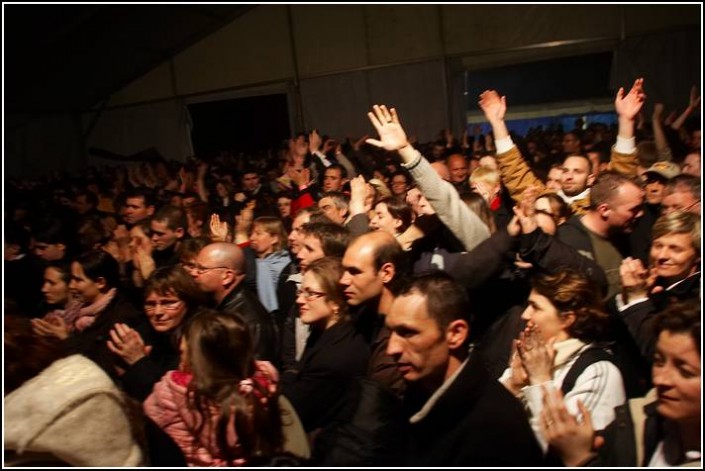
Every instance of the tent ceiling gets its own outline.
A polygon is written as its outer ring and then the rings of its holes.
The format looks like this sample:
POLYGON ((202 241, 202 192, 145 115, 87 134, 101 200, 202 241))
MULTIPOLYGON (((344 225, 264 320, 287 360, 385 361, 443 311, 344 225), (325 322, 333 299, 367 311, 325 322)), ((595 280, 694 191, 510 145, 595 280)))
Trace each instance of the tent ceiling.
POLYGON ((207 4, 177 5, 37 5, 5 4, 4 9, 4 48, 5 112, 23 114, 54 112, 86 111, 174 55, 200 40, 254 7, 249 5, 207 4))

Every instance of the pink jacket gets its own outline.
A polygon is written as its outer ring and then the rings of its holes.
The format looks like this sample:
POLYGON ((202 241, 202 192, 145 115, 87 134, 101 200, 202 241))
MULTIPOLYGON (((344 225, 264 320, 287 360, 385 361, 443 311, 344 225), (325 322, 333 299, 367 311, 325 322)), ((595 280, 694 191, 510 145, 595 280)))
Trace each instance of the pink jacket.
MULTIPOLYGON (((149 417, 168 434, 181 449, 189 466, 209 467, 214 466, 241 466, 245 464, 245 458, 239 458, 230 464, 225 460, 216 440, 215 425, 219 416, 219 410, 214 406, 209 409, 211 426, 205 425, 198 437, 199 415, 195 410, 189 408, 186 394, 188 384, 192 378, 191 374, 178 371, 168 371, 154 387, 153 393, 144 402, 144 413, 149 417)), ((257 361, 256 366, 255 380, 264 385, 273 392, 278 381, 278 372, 269 362, 257 361)), ((237 446, 238 439, 233 420, 229 424, 227 435, 228 446, 234 450, 237 446)), ((241 391, 248 392, 250 381, 246 380, 241 383, 241 391)))

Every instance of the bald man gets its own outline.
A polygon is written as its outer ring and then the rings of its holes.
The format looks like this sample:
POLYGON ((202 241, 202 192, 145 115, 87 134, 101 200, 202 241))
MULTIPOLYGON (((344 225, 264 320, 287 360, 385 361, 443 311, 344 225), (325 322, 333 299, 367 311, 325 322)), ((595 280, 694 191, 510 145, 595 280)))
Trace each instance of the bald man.
POLYGON ((472 191, 468 181, 468 173, 467 162, 465 158, 462 154, 452 154, 447 158, 446 163, 449 171, 450 181, 459 193, 460 194, 470 193, 472 191))
POLYGON ((199 253, 195 261, 195 266, 191 273, 201 290, 212 297, 217 310, 230 313, 243 319, 250 329, 257 359, 273 361, 277 359, 277 341, 275 325, 272 318, 257 298, 243 283, 246 274, 245 267, 245 258, 241 249, 235 244, 220 242, 207 245, 199 253))
POLYGON ((368 377, 376 380, 401 396, 404 390, 404 383, 393 361, 385 352, 390 332, 384 325, 384 316, 389 312, 389 308, 394 299, 394 289, 405 269, 405 253, 395 238, 389 233, 376 231, 364 234, 354 239, 345 252, 342 262, 344 270, 340 282, 343 286, 348 305, 358 310, 356 319, 360 331, 370 339, 372 352, 368 377))

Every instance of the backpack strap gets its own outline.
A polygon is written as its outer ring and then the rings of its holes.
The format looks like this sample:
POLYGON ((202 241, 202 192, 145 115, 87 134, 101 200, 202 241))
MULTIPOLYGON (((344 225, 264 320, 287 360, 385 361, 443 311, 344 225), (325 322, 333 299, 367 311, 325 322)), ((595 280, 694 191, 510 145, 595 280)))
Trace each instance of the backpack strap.
POLYGON ((615 364, 615 360, 612 354, 603 348, 599 347, 591 347, 582 352, 569 370, 561 385, 561 390, 564 396, 573 389, 578 378, 589 365, 600 361, 608 361, 615 364))

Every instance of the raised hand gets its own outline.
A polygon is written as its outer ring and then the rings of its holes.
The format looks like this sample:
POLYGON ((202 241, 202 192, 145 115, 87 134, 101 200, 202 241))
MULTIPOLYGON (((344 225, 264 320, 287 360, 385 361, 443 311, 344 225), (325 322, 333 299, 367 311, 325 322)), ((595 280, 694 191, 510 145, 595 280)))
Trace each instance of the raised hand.
POLYGON ((215 242, 226 242, 228 235, 228 226, 227 222, 220 220, 220 216, 216 213, 212 213, 210 220, 210 229, 212 236, 212 240, 215 242))
POLYGON ((350 198, 349 209, 351 215, 362 214, 370 210, 372 204, 366 205, 368 193, 368 186, 363 176, 358 174, 358 176, 350 180, 351 197, 350 198))
POLYGON ((322 142, 321 136, 320 135, 317 130, 314 129, 309 135, 309 150, 312 154, 313 153, 319 150, 321 146, 322 142))
POLYGON ((697 94, 697 90, 695 86, 694 85, 691 89, 690 94, 690 98, 688 107, 692 110, 696 109, 700 104, 701 99, 700 95, 697 94))
POLYGON ((622 86, 618 91, 615 100, 615 110, 619 116, 630 120, 634 120, 641 109, 646 98, 643 88, 644 78, 638 78, 635 81, 629 93, 625 95, 625 91, 622 86))
POLYGON ((503 121, 505 116, 507 107, 506 102, 506 96, 501 96, 494 90, 486 90, 480 94, 480 99, 478 103, 486 118, 491 123, 498 121, 503 121))
POLYGON ((566 466, 578 466, 585 463, 592 455, 593 451, 604 444, 604 438, 596 437, 592 422, 590 412, 581 401, 577 401, 582 417, 582 423, 578 422, 576 418, 567 410, 561 391, 543 387, 543 406, 540 419, 541 430, 545 440, 553 450, 557 451, 566 466))
POLYGON ((400 123, 396 110, 393 108, 389 109, 384 105, 373 105, 373 112, 368 112, 368 116, 371 122, 379 134, 379 139, 367 139, 366 142, 377 147, 383 148, 389 151, 397 151, 409 146, 406 134, 400 123))
POLYGON ((664 107, 663 103, 655 103, 654 106, 652 114, 652 122, 656 123, 657 122, 661 122, 664 109, 664 107))
POLYGON ((120 323, 116 323, 109 333, 111 338, 107 343, 108 349, 123 359, 127 364, 132 365, 150 354, 152 347, 145 344, 139 333, 125 324, 120 323))
POLYGON ((353 150, 358 151, 359 151, 360 147, 371 137, 369 135, 365 134, 360 138, 356 141, 353 142, 352 145, 353 150))

